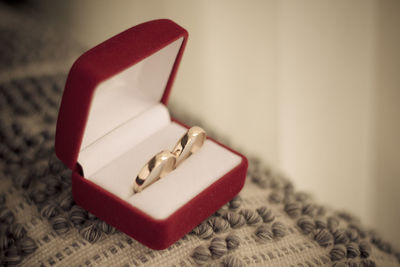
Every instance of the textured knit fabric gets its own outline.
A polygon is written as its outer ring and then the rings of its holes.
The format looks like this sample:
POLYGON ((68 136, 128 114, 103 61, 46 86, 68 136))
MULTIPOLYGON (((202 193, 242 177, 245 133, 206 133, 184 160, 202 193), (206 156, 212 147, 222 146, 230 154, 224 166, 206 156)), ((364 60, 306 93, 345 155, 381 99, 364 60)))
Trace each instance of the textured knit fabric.
MULTIPOLYGON (((74 58, 83 51, 77 46, 21 13, 0 5, 0 201, 0 265, 43 266, 190 266, 194 265, 217 266, 398 266, 400 258, 399 253, 373 231, 364 228, 362 222, 350 214, 329 209, 320 204, 307 193, 297 191, 289 178, 264 165, 259 159, 251 158, 246 184, 241 193, 168 249, 159 252, 149 249, 89 213, 74 203, 71 193, 71 173, 54 155, 54 138, 56 118, 68 69, 74 58)), ((191 125, 200 123, 177 112, 174 116, 191 125)))

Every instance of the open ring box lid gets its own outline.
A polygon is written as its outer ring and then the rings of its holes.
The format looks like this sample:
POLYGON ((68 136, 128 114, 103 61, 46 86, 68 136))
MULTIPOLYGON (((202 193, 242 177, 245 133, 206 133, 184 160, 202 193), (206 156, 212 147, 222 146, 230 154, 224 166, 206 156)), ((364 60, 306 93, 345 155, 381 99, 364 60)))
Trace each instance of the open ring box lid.
POLYGON ((139 193, 134 194, 132 188, 136 175, 152 156, 164 149, 171 149, 186 131, 188 127, 171 118, 166 106, 169 95, 186 43, 188 35, 187 31, 171 21, 163 19, 147 22, 126 30, 84 53, 72 66, 67 79, 59 112, 57 124, 55 146, 57 156, 72 170, 72 191, 75 202, 96 216, 149 247, 155 249, 163 249, 168 247, 195 227, 236 195, 243 186, 247 169, 247 161, 245 157, 225 146, 209 138, 205 142, 202 148, 180 164, 177 169, 139 193))

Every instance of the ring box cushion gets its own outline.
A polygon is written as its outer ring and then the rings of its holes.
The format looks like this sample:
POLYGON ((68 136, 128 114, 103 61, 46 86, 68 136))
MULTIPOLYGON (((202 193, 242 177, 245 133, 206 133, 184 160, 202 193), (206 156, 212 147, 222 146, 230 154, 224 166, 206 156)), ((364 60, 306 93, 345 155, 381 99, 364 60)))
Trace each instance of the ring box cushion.
POLYGON ((56 141, 56 153, 65 164, 75 171, 72 176, 72 188, 75 201, 85 209, 151 248, 163 249, 169 246, 214 212, 238 193, 243 186, 248 162, 245 157, 212 139, 207 139, 202 148, 187 159, 176 169, 140 193, 134 194, 132 188, 136 175, 152 156, 164 149, 171 149, 188 128, 171 118, 166 105, 171 87, 187 40, 187 32, 182 28, 170 20, 156 20, 136 26, 108 40, 85 53, 74 63, 67 80, 57 122, 56 141))

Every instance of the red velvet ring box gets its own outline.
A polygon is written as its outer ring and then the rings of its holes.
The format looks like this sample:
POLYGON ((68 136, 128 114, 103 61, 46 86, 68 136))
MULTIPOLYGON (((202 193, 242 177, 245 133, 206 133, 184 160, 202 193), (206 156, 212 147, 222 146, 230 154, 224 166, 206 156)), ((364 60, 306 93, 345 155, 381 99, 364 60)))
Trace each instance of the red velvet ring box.
POLYGON ((244 184, 247 167, 247 159, 240 154, 210 138, 206 140, 202 148, 183 162, 173 171, 141 192, 134 194, 132 188, 136 175, 152 156, 164 149, 171 149, 188 128, 170 117, 167 105, 169 95, 188 37, 187 31, 170 20, 162 19, 144 23, 129 29, 92 48, 76 60, 68 75, 59 112, 57 124, 55 146, 57 156, 72 170, 72 191, 74 199, 81 207, 152 249, 165 249, 187 233, 240 192, 244 184))

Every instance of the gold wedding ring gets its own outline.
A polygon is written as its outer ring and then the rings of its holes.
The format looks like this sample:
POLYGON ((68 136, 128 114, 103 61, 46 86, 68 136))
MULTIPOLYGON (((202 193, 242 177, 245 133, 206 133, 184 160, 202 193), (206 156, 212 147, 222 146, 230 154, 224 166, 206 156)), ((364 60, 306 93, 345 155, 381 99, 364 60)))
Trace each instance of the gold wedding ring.
POLYGON ((176 162, 176 158, 174 154, 167 150, 165 150, 160 152, 150 159, 150 160, 141 170, 137 176, 134 184, 133 189, 135 193, 141 192, 145 188, 158 180, 163 177, 174 169, 176 162))
POLYGON ((133 187, 133 191, 136 193, 140 192, 147 187, 172 171, 183 161, 202 147, 206 138, 206 132, 201 128, 197 126, 194 126, 187 131, 179 140, 172 151, 164 150, 158 153, 147 162, 136 177, 133 187))
POLYGON ((201 128, 197 126, 193 126, 195 127, 190 128, 180 139, 175 146, 172 152, 176 157, 176 164, 175 168, 183 161, 202 147, 206 138, 206 132, 201 128))

